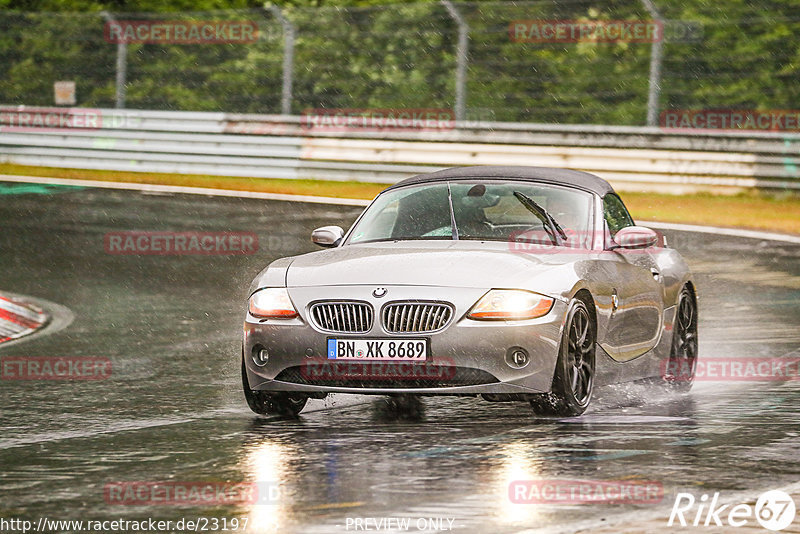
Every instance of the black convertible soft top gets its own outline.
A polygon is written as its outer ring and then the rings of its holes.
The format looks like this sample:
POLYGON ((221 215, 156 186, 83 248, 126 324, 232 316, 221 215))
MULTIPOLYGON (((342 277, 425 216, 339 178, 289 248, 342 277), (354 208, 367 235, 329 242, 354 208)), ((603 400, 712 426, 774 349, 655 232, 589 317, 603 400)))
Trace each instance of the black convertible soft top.
POLYGON ((418 175, 399 182, 388 188, 389 189, 410 185, 441 181, 472 180, 481 178, 508 179, 566 185, 576 187, 603 196, 608 193, 614 193, 613 189, 608 182, 599 177, 589 173, 574 170, 557 168, 522 166, 472 166, 468 167, 456 167, 435 172, 418 175))

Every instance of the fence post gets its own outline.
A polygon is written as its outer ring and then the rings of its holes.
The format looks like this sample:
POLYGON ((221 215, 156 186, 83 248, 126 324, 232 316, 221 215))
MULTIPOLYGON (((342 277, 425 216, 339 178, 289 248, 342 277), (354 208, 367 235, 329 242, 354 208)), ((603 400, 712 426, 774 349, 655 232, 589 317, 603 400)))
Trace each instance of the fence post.
MULTIPOLYGON (((116 70, 116 101, 115 108, 124 110, 126 98, 127 52, 127 43, 122 40, 117 45, 116 70)), ((108 11, 102 11, 101 14, 108 23, 115 23, 116 19, 108 11)))
POLYGON ((663 52, 664 26, 664 20, 661 16, 651 0, 640 0, 653 19, 661 25, 661 30, 660 38, 652 43, 650 63, 649 82, 647 113, 647 126, 656 126, 658 117, 659 108, 661 68, 663 52))
POLYGON ((441 0, 451 17, 458 24, 458 38, 457 55, 455 113, 456 121, 464 121, 466 118, 466 87, 469 37, 469 26, 450 0, 441 0))
POLYGON ((264 4, 265 8, 269 9, 272 13, 280 22, 283 28, 284 46, 282 82, 281 114, 286 115, 291 114, 292 91, 293 81, 294 45, 295 41, 296 31, 291 22, 285 17, 280 8, 269 3, 264 4))

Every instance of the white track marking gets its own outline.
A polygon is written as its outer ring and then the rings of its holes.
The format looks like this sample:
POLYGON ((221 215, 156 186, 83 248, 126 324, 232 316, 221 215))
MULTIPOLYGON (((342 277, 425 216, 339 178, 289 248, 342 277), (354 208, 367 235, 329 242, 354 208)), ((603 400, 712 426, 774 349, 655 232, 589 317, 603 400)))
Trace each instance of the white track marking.
POLYGON ((359 199, 341 198, 317 196, 270 193, 182 186, 101 181, 13 175, 0 175, 0 181, 10 182, 31 183, 50 185, 62 185, 150 192, 192 194, 201 195, 288 201, 341 205, 365 206, 371 201, 359 199))
POLYGON ((800 236, 753 230, 707 226, 672 223, 642 221, 642 225, 666 229, 681 231, 703 233, 766 240, 786 242, 796 244, 800 244, 800 236))
MULTIPOLYGON (((54 185, 64 185, 164 193, 175 193, 273 200, 339 205, 366 206, 371 201, 360 199, 340 198, 316 196, 255 192, 195 187, 86 180, 16 175, 0 175, 0 181, 54 185)), ((662 222, 642 221, 642 224, 656 228, 758 239, 800 244, 800 236, 752 230, 662 222)))

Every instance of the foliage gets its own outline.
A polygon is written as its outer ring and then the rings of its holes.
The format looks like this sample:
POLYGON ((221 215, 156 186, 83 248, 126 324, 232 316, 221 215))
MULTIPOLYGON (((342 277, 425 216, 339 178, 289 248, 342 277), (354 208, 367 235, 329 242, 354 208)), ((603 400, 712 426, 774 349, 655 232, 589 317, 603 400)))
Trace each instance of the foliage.
MULTIPOLYGON (((276 113, 280 111, 284 38, 281 24, 267 8, 251 0, 104 1, 100 0, 0 1, 0 102, 4 104, 53 105, 53 81, 76 80, 79 106, 114 107, 117 46, 104 38, 104 9, 120 20, 250 20, 257 23, 261 35, 256 43, 194 44, 128 44, 127 49, 127 108, 276 113)), ((560 1, 456 3, 470 27, 467 107, 485 118, 506 121, 640 125, 645 123, 651 43, 519 43, 509 38, 509 23, 514 20, 649 20, 640 0, 560 1)), ((453 108, 458 26, 440 2, 383 3, 377 0, 290 0, 279 3, 296 30, 292 113, 311 108, 453 108)), ((689 21, 702 26, 702 34, 692 42, 664 42, 660 108, 795 109, 800 96, 800 19, 795 0, 729 0, 723 3, 706 0, 655 0, 663 16, 674 21, 689 21)))

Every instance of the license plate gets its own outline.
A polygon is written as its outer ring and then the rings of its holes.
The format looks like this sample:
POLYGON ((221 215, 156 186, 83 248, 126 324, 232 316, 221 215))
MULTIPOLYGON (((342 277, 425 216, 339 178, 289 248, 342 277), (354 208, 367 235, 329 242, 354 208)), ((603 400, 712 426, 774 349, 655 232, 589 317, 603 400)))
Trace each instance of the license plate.
POLYGON ((397 361, 427 361, 429 345, 427 339, 377 339, 327 338, 327 359, 350 360, 397 361))

